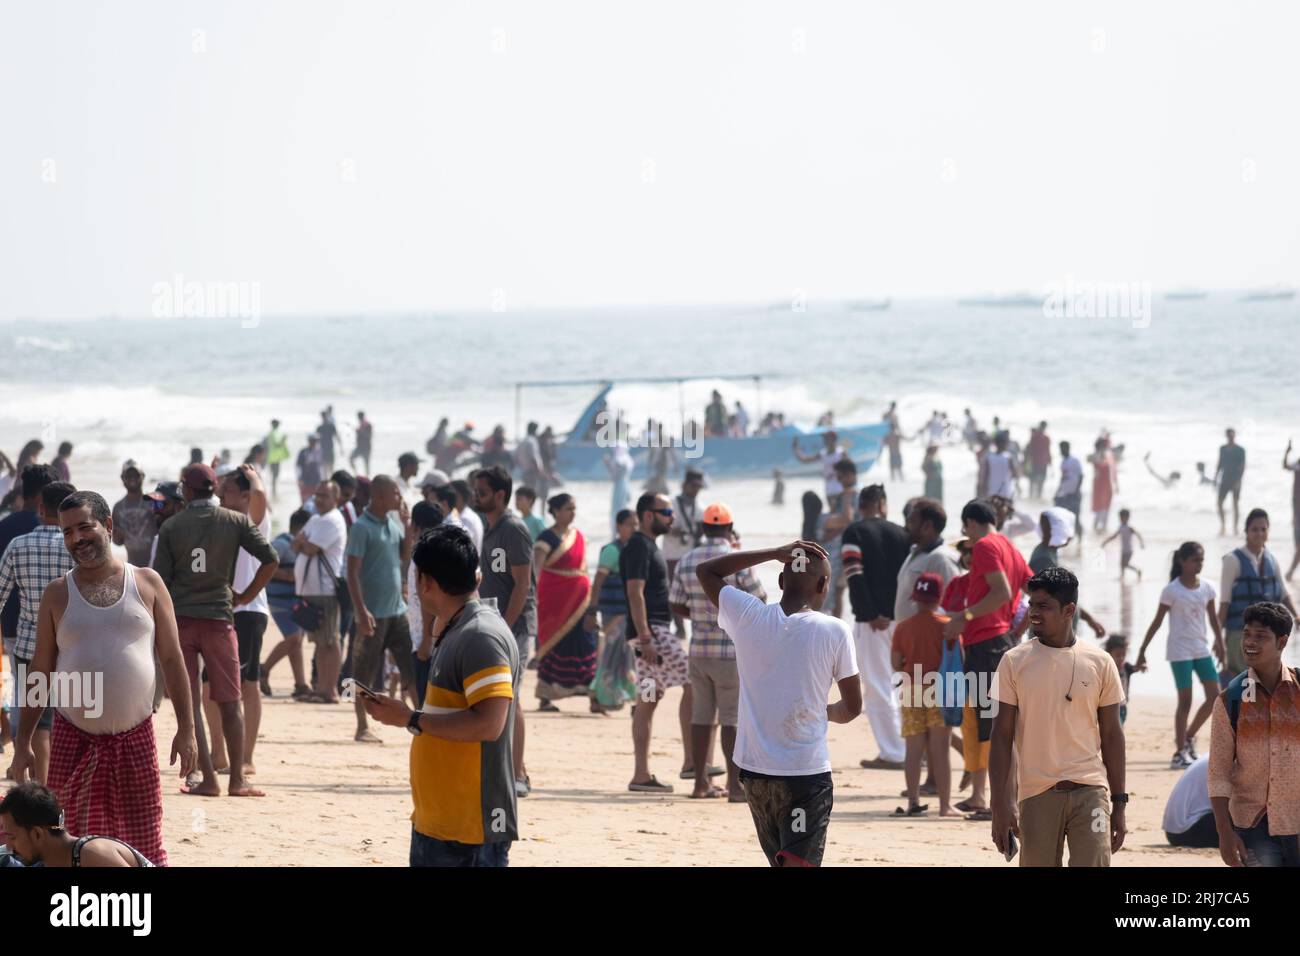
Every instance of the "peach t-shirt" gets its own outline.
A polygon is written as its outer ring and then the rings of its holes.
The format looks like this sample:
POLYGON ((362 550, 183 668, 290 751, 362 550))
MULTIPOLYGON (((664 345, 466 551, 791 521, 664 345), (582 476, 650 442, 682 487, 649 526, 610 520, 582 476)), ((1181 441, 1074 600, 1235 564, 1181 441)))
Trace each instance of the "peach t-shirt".
POLYGON ((994 700, 1018 707, 1015 732, 1018 756, 1019 800, 1024 801, 1066 780, 1085 785, 1109 786, 1101 753, 1098 708, 1122 703, 1126 699, 1113 658, 1089 641, 1078 639, 1072 647, 1052 648, 1035 639, 1012 648, 1003 655, 990 690, 994 700), (1066 700, 1067 691, 1073 700, 1066 700))

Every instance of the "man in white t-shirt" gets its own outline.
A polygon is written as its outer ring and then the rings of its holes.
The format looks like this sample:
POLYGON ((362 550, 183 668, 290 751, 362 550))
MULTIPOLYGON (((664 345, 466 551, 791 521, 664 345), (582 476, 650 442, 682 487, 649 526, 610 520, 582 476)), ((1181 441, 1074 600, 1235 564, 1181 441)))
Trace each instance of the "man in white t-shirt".
POLYGON ((341 664, 340 613, 337 584, 344 567, 344 555, 347 539, 347 526, 337 507, 338 487, 333 481, 319 483, 314 494, 316 512, 294 538, 293 547, 298 556, 295 562, 295 586, 297 595, 321 611, 321 620, 317 629, 307 632, 308 639, 316 645, 317 667, 317 682, 309 701, 336 702, 338 676, 341 664))
POLYGON ((793 439, 792 446, 794 456, 801 462, 806 463, 819 462, 822 470, 825 494, 828 500, 845 490, 835 474, 835 464, 846 456, 846 449, 838 444, 837 433, 831 429, 823 433, 823 446, 816 454, 805 454, 800 450, 798 438, 793 439))
MULTIPOLYGON (((233 607, 233 623, 236 634, 241 674, 241 689, 245 727, 243 763, 245 776, 254 773, 253 755, 261 718, 260 669, 262 643, 269 619, 269 603, 264 587, 247 605, 233 607)), ((244 464, 224 475, 220 490, 222 506, 246 515, 268 542, 272 538, 269 504, 262 480, 254 465, 244 464)), ((212 758, 216 769, 221 770, 234 755, 225 754, 226 749, 218 705, 207 698, 205 682, 203 706, 210 730, 212 758)), ((261 565, 261 561, 241 548, 237 557, 232 589, 236 595, 249 588, 261 565)))
POLYGON ((1082 544, 1082 525, 1078 517, 1081 510, 1081 491, 1084 474, 1081 462, 1070 454, 1070 442, 1062 441, 1058 445, 1061 458, 1060 466, 1060 483, 1054 498, 1054 505, 1066 508, 1074 514, 1076 519, 1075 538, 1082 544))
POLYGON ((1162 826, 1168 841, 1172 846, 1214 849, 1220 846, 1208 787, 1209 754, 1201 756, 1181 774, 1169 796, 1163 815, 1162 826))
POLYGON ((862 701, 852 632, 844 622, 818 611, 829 585, 830 567, 826 551, 816 542, 798 541, 779 548, 725 554, 701 563, 695 571, 709 601, 718 606, 718 624, 733 640, 740 683, 737 731, 733 755, 763 850, 772 866, 821 866, 833 797, 830 756, 827 738, 828 722, 849 723, 861 712, 862 701), (778 581, 783 593, 779 604, 770 605, 726 582, 726 578, 769 560, 783 564, 778 581), (827 705, 831 684, 839 687, 840 700, 827 705))

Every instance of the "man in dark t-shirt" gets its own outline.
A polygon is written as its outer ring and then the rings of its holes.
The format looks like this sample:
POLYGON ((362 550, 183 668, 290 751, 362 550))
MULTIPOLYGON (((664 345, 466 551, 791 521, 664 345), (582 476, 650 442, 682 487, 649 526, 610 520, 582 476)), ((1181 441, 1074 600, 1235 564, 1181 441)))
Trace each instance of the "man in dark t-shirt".
POLYGON ((1228 428, 1226 432, 1227 443, 1220 447, 1215 477, 1218 483, 1218 510, 1221 522, 1220 535, 1226 534, 1226 518, 1224 510, 1225 500, 1230 493, 1233 499, 1234 526, 1233 535, 1238 534, 1240 525, 1239 506, 1242 479, 1246 465, 1244 448, 1235 443, 1235 429, 1228 428))
MULTIPOLYGON (((635 771, 628 789, 635 792, 672 793, 672 785, 659 782, 649 769, 648 760, 654 710, 668 688, 682 686, 688 687, 688 659, 680 639, 670 632, 671 614, 668 599, 668 575, 666 559, 655 540, 668 531, 673 524, 673 510, 667 495, 646 493, 639 498, 636 507, 640 526, 620 554, 619 567, 628 604, 628 636, 634 642, 637 685, 637 701, 633 717, 635 771)), ((683 706, 689 720, 690 699, 684 693, 683 706)))

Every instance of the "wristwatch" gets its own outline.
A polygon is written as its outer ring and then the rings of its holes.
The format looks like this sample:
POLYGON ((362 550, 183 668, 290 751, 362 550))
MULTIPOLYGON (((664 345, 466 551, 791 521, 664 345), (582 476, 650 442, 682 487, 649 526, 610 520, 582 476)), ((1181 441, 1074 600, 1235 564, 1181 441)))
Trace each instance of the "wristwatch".
POLYGON ((963 612, 963 617, 966 622, 970 622, 975 618, 971 611, 968 609, 963 612))
POLYGON ((407 723, 406 728, 412 735, 417 736, 422 735, 422 730, 419 725, 419 721, 422 712, 418 710, 413 710, 410 718, 407 723))
POLYGON ((1125 793, 1112 794, 1111 800, 1113 804, 1127 804, 1129 801, 1129 795, 1125 793))

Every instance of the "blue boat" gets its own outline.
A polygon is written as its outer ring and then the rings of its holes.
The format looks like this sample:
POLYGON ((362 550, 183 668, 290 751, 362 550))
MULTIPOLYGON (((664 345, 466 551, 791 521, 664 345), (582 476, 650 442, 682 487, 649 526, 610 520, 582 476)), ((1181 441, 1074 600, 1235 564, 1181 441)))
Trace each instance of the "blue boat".
MULTIPOLYGON (((878 458, 889 426, 885 423, 805 429, 791 424, 765 434, 733 438, 695 435, 682 408, 683 435, 664 436, 648 448, 640 428, 622 436, 634 461, 636 481, 651 473, 650 452, 663 445, 672 445, 679 461, 676 473, 683 467, 698 468, 711 478, 770 478, 774 469, 780 469, 785 475, 820 474, 820 464, 800 462, 793 454, 792 443, 797 440, 800 450, 808 456, 823 448, 823 435, 830 430, 864 474, 878 458)), ((609 419, 606 398, 616 382, 603 380, 553 382, 525 382, 516 384, 517 419, 522 388, 595 384, 601 388, 579 416, 571 429, 556 445, 556 470, 565 480, 604 481, 610 477, 604 461, 619 439, 617 424, 609 419)), ((629 379, 625 382, 678 384, 693 380, 739 378, 760 381, 762 376, 703 376, 696 378, 629 379)), ((521 434, 517 420, 515 434, 521 434)))

